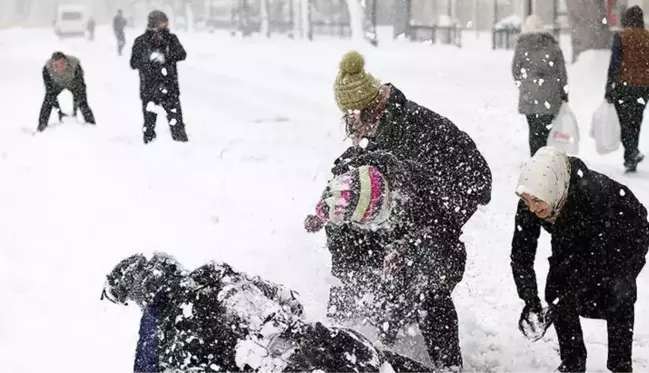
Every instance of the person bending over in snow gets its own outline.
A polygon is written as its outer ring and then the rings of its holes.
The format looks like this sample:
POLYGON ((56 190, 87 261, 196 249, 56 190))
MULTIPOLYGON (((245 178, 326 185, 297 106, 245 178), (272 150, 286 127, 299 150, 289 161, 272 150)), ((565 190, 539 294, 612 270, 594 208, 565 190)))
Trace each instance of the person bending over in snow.
POLYGON ((38 131, 43 131, 47 126, 52 109, 56 108, 59 116, 59 120, 62 120, 64 114, 61 110, 58 100, 58 95, 65 89, 69 90, 73 96, 74 115, 79 107, 86 123, 95 124, 95 119, 87 101, 86 85, 84 77, 84 73, 79 60, 75 57, 61 53, 63 52, 55 52, 47 62, 43 68, 42 72, 45 89, 45 96, 41 109, 39 119, 38 131))
POLYGON ((542 228, 551 234, 552 253, 545 291, 545 301, 554 305, 551 319, 557 332, 561 361, 559 372, 584 372, 586 368, 586 352, 579 316, 607 320, 608 340, 608 368, 615 372, 632 372, 632 348, 634 321, 634 306, 637 296, 636 278, 644 266, 649 243, 649 226, 646 209, 626 186, 590 169, 579 158, 567 156, 562 150, 544 146, 527 162, 521 171, 516 192, 519 197, 512 243, 511 264, 519 296, 525 303, 521 318, 521 330, 533 320, 543 318, 534 268, 538 237, 542 228))
POLYGON ((149 103, 161 106, 166 112, 171 131, 172 139, 176 141, 184 142, 188 141, 182 114, 178 77, 177 62, 185 60, 186 53, 177 36, 168 30, 168 19, 164 12, 155 10, 150 13, 148 19, 148 27, 144 34, 136 38, 133 45, 130 62, 131 68, 139 70, 140 82, 140 94, 144 119, 143 136, 145 145, 156 138, 155 129, 157 114, 148 110, 149 103))
MULTIPOLYGON (((485 205, 490 201, 492 177, 488 164, 470 137, 459 129, 448 119, 410 100, 392 84, 382 84, 364 69, 364 58, 353 50, 343 57, 334 85, 335 98, 353 143, 336 161, 332 173, 337 176, 364 164, 359 158, 375 152, 391 153, 398 161, 411 165, 415 170, 417 188, 412 191, 411 215, 413 220, 404 222, 390 231, 361 229, 353 224, 326 224, 327 245, 332 257, 332 273, 343 285, 331 287, 329 303, 329 316, 338 321, 353 322, 366 312, 360 299, 367 294, 374 294, 387 256, 395 260, 403 260, 409 250, 428 250, 434 253, 440 271, 422 271, 419 276, 426 278, 428 283, 437 283, 442 272, 444 277, 444 286, 427 288, 423 297, 422 307, 428 311, 426 316, 418 321, 432 360, 439 367, 462 366, 462 359, 459 344, 457 313, 450 294, 463 277, 466 255, 464 244, 459 239, 464 225, 477 210, 478 205, 485 205)), ((389 327, 385 342, 392 343, 395 330, 389 327)))
POLYGON ((136 303, 143 310, 134 365, 134 372, 239 371, 286 371, 296 372, 318 370, 330 372, 364 371, 378 373, 380 369, 391 368, 396 372, 432 370, 422 364, 389 351, 380 351, 361 335, 351 330, 326 326, 319 322, 309 323, 303 319, 303 308, 297 293, 285 287, 236 271, 225 263, 211 262, 191 272, 185 271, 179 263, 167 254, 157 253, 149 259, 140 254, 133 255, 119 262, 108 275, 101 298, 119 304, 136 303))

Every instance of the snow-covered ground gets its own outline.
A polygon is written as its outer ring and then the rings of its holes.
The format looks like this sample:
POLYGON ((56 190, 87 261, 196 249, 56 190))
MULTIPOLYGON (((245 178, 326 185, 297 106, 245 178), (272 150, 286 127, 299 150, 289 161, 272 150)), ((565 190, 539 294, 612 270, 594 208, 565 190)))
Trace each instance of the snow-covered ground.
MULTIPOLYGON (((117 307, 99 300, 105 274, 123 257, 139 251, 162 250, 174 255, 190 268, 212 259, 225 260, 235 267, 296 288, 305 300, 309 318, 320 319, 324 316, 329 284, 329 257, 322 234, 310 236, 301 229, 304 215, 311 212, 328 176, 331 161, 345 148, 344 135, 333 97, 332 85, 340 55, 356 46, 366 55, 369 72, 403 90, 410 98, 445 115, 473 137, 491 165, 494 176, 493 202, 466 225, 464 238, 470 256, 465 278, 454 294, 460 313, 462 346, 467 371, 549 371, 559 366, 554 330, 535 345, 525 340, 516 327, 522 303, 518 300, 511 275, 509 257, 516 197, 513 192, 519 166, 528 154, 526 123, 516 112, 517 93, 510 76, 511 51, 490 51, 486 39, 463 48, 383 42, 378 50, 344 41, 321 40, 311 43, 280 38, 240 40, 215 34, 179 34, 190 56, 180 67, 181 96, 190 143, 173 143, 164 119, 159 117, 157 142, 144 147, 140 130, 142 122, 137 73, 128 67, 128 56, 117 57, 111 32, 100 28, 95 43, 79 40, 58 41, 49 30, 6 30, 0 32, 2 125, 0 129, 0 362, 3 372, 122 372, 131 370, 140 311, 134 307, 117 307), (96 129, 69 122, 33 136, 43 92, 40 70, 50 54, 58 49, 80 57, 86 73, 89 101, 99 123, 96 129)), ((581 123, 581 155, 590 166, 628 184, 644 203, 649 204, 649 174, 646 165, 634 176, 623 175, 621 150, 611 155, 598 156, 588 135, 590 116, 602 100, 608 53, 589 53, 570 69, 571 104, 581 123)), ((640 274, 636 321, 635 370, 649 371, 649 321, 642 316, 649 312, 648 272, 640 274)), ((604 321, 584 321, 590 371, 606 371, 606 329, 604 321)), ((549 253, 549 238, 544 233, 536 265, 543 287, 549 253)), ((646 134, 640 141, 645 151, 649 143, 646 134)))

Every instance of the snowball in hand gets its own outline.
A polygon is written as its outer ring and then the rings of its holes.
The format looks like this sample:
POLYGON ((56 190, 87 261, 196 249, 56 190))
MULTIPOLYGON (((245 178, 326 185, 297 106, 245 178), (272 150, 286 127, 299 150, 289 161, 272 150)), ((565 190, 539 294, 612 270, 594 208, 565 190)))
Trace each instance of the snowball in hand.
POLYGON ((165 61, 165 57, 163 53, 156 51, 151 53, 149 60, 152 61, 160 63, 164 63, 165 61))

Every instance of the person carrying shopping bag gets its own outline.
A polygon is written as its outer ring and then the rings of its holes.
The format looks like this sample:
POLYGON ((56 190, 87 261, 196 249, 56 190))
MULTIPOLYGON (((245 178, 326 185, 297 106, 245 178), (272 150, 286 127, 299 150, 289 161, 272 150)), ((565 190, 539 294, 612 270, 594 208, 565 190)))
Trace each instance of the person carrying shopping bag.
POLYGON ((554 37, 544 29, 542 19, 536 15, 529 15, 525 21, 523 32, 518 39, 512 65, 512 74, 519 91, 519 99, 518 112, 526 116, 529 127, 529 143, 531 156, 535 154, 538 149, 546 145, 549 136, 552 123, 564 103, 568 101, 567 86, 568 82, 564 57, 558 43, 554 37))
POLYGON ((649 96, 649 65, 646 60, 649 55, 649 31, 645 30, 643 10, 637 6, 633 6, 626 11, 622 19, 623 30, 614 36, 606 86, 605 99, 615 105, 621 128, 621 139, 624 149, 624 166, 626 172, 636 172, 637 165, 645 158, 638 148, 641 125, 643 120, 643 115, 649 96))

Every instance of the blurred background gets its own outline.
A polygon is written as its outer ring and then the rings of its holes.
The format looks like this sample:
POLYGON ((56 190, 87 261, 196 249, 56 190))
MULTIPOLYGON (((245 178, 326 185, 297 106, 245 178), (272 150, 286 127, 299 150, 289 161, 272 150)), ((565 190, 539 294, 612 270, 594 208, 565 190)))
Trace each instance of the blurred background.
POLYGON ((462 35, 472 31, 479 35, 486 32, 491 34, 493 49, 512 48, 522 21, 527 15, 534 13, 542 17, 546 24, 558 36, 567 35, 572 38, 573 60, 582 50, 607 48, 610 41, 610 31, 617 27, 623 11, 632 5, 649 6, 649 0, 0 0, 0 27, 36 27, 51 26, 56 16, 58 7, 73 4, 83 5, 98 25, 109 24, 118 9, 122 9, 130 27, 143 28, 147 13, 153 9, 162 9, 170 16, 172 25, 178 30, 228 30, 233 34, 245 36, 260 33, 268 36, 282 34, 294 38, 312 39, 319 36, 347 38, 359 33, 375 44, 386 38, 401 38, 462 46, 462 35))

